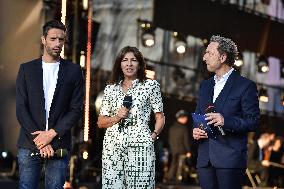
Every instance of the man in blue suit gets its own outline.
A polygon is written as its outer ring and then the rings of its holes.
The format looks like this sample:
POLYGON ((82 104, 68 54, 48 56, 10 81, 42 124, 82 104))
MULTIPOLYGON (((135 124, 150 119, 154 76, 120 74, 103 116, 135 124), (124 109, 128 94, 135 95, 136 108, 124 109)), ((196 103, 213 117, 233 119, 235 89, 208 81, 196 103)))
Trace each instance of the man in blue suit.
POLYGON ((230 39, 219 36, 212 36, 203 58, 207 66, 207 71, 215 73, 215 76, 201 83, 199 94, 199 98, 195 112, 199 114, 206 114, 206 119, 211 126, 216 137, 209 137, 205 131, 200 128, 193 128, 193 138, 199 142, 198 151, 197 167, 201 189, 241 189, 245 176, 245 171, 247 164, 247 133, 254 131, 258 128, 260 115, 258 98, 256 84, 252 81, 239 75, 232 67, 238 52, 235 43, 230 39), (206 111, 211 108, 211 111, 206 111))
POLYGON ((60 58, 60 53, 64 44, 66 28, 60 21, 54 20, 46 23, 43 27, 43 34, 41 39, 43 46, 43 53, 42 57, 20 65, 16 83, 16 110, 17 118, 21 126, 18 144, 19 178, 20 176, 19 189, 37 189, 42 166, 44 165, 45 169, 45 189, 54 189, 63 188, 68 167, 71 143, 71 129, 76 123, 81 116, 82 112, 84 80, 80 66, 60 58), (65 149, 68 151, 66 156, 61 158, 54 158, 54 152, 58 149, 65 149), (33 152, 38 152, 41 156, 31 156, 33 152))

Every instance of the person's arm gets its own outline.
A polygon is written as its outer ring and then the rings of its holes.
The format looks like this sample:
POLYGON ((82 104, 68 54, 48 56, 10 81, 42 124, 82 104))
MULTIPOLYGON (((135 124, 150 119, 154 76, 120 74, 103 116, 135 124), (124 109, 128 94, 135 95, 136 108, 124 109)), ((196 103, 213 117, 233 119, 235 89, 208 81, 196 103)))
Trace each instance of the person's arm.
POLYGON ((251 82, 246 89, 243 94, 241 98, 241 102, 242 114, 241 116, 224 116, 224 127, 225 129, 230 131, 231 132, 235 132, 239 133, 255 131, 258 128, 260 115, 259 104, 257 89, 255 83, 251 82))
POLYGON ((152 139, 155 140, 156 140, 158 136, 159 136, 163 129, 165 122, 165 117, 163 113, 164 112, 159 112, 155 113, 155 128, 151 135, 152 139))
POLYGON ((121 118, 120 118, 116 115, 112 117, 108 116, 101 115, 98 117, 98 121, 97 123, 99 128, 106 128, 110 127, 119 122, 120 122, 121 118))
POLYGON ((151 137, 154 139, 152 140, 156 140, 158 136, 162 132, 165 122, 165 117, 163 113, 163 105, 161 93, 160 87, 159 83, 155 80, 153 80, 151 84, 152 86, 152 94, 150 94, 150 102, 152 109, 155 114, 155 128, 151 135, 151 137))
POLYGON ((24 67, 22 64, 19 69, 19 70, 16 81, 16 115, 19 122, 19 123, 28 137, 32 140, 35 138, 31 133, 32 133, 38 130, 38 128, 35 123, 30 114, 29 107, 28 109, 29 104, 28 99, 27 86, 25 78, 25 72, 24 67))

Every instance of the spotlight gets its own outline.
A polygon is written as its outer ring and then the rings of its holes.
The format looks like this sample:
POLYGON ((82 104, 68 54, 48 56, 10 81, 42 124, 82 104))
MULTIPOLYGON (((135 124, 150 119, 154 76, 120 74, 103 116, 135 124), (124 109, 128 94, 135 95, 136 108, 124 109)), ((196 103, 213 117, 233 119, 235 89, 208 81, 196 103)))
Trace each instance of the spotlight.
POLYGON ((269 101, 268 92, 267 94, 267 89, 263 88, 260 88, 259 93, 259 99, 262 103, 263 102, 267 103, 269 101))
POLYGON ((185 53, 186 49, 186 43, 182 41, 178 41, 175 43, 176 51, 180 54, 181 54, 185 53))
POLYGON ((202 41, 204 46, 207 46, 208 42, 209 42, 208 39, 204 38, 202 41))
POLYGON ((84 10, 87 10, 88 8, 88 0, 82 0, 82 6, 84 10))
POLYGON ((240 67, 244 64, 242 56, 239 54, 236 59, 234 63, 234 64, 236 67, 240 67))
POLYGON ((146 69, 147 67, 146 72, 146 78, 153 79, 155 79, 155 76, 156 74, 153 66, 147 65, 146 69))
POLYGON ((155 79, 155 71, 151 70, 146 70, 146 77, 150 79, 155 79))
POLYGON ((0 150, 0 176, 9 176, 7 175, 11 176, 15 173, 16 165, 16 161, 15 161, 13 156, 12 153, 6 150, 0 150))
POLYGON ((259 56, 257 63, 258 68, 258 72, 263 73, 265 73, 269 71, 269 66, 267 58, 263 56, 259 56))
POLYGON ((82 68, 85 67, 85 62, 86 58, 85 53, 86 52, 82 51, 79 53, 81 54, 80 57, 80 65, 82 68))
POLYGON ((142 42, 143 46, 147 47, 151 47, 155 45, 155 34, 151 31, 144 31, 142 34, 142 42))
POLYGON ((88 155, 89 155, 87 150, 83 151, 83 152, 82 156, 84 160, 87 160, 88 159, 88 155))
POLYGON ((155 45, 155 28, 152 23, 146 20, 142 20, 138 19, 138 24, 141 29, 142 33, 141 36, 141 40, 144 47, 151 47, 155 45))
POLYGON ((184 54, 186 51, 187 46, 186 37, 183 35, 177 32, 174 32, 173 35, 175 39, 174 44, 175 49, 178 54, 184 54))

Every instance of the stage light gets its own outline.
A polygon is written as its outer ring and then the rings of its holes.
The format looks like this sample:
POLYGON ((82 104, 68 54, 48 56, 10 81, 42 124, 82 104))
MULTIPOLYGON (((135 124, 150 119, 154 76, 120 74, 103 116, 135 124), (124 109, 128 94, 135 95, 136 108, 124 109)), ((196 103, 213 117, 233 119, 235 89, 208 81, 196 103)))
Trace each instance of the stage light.
POLYGON ((267 94, 267 89, 263 88, 260 88, 259 91, 259 99, 262 103, 263 102, 267 103, 269 101, 268 92, 267 94))
POLYGON ((142 42, 143 46, 147 47, 151 47, 155 45, 155 34, 151 31, 144 31, 142 34, 142 42))
POLYGON ((16 163, 15 159, 12 154, 12 153, 6 150, 0 150, 0 176, 13 176, 15 174, 16 168, 16 163))
POLYGON ((88 8, 88 0, 82 0, 82 6, 84 10, 87 10, 88 8))
POLYGON ((236 59, 234 63, 234 64, 236 67, 240 67, 244 64, 242 56, 239 54, 236 59))
POLYGON ((177 53, 181 54, 185 53, 186 49, 186 43, 182 41, 177 41, 175 44, 175 46, 177 53))
POLYGON ((7 158, 8 154, 8 152, 7 151, 3 151, 1 154, 1 155, 3 159, 7 158))
POLYGON ((177 32, 173 32, 174 40, 174 45, 175 49, 178 54, 184 54, 186 52, 187 46, 186 37, 183 35, 177 32))
POLYGON ((154 25, 150 22, 146 20, 142 20, 138 19, 138 25, 141 27, 139 27, 141 30, 142 31, 141 36, 142 45, 145 47, 151 47, 155 45, 155 29, 154 25))
MULTIPOLYGON (((61 21, 65 26, 66 20, 67 6, 67 0, 62 0, 61 3, 61 21)), ((63 59, 65 56, 65 50, 63 45, 62 50, 60 54, 60 55, 63 59)))
POLYGON ((202 41, 204 46, 206 46, 208 43, 208 39, 203 39, 202 41))
POLYGON ((269 71, 269 64, 267 58, 263 56, 259 56, 258 59, 257 64, 258 68, 258 72, 263 73, 265 73, 269 71))
POLYGON ((155 71, 151 70, 146 70, 146 77, 150 79, 155 79, 155 71))
POLYGON ((85 53, 86 52, 82 51, 81 51, 80 55, 81 53, 80 58, 80 65, 82 68, 85 67, 85 60, 86 58, 85 53))
POLYGON ((84 151, 83 152, 82 156, 84 160, 87 160, 88 158, 88 151, 86 150, 84 151))
POLYGON ((146 70, 145 69, 146 74, 146 78, 151 79, 155 79, 156 75, 155 70, 155 66, 154 65, 150 63, 151 64, 147 63, 146 70))

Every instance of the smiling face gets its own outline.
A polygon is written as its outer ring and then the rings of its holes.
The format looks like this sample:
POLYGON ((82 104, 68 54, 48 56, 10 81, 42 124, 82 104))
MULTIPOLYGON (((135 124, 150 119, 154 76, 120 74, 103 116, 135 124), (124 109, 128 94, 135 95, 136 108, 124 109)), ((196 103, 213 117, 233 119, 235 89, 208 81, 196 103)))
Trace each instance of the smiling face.
POLYGON ((225 65, 224 63, 226 59, 226 55, 224 54, 221 55, 218 50, 218 43, 216 42, 211 42, 206 49, 205 53, 203 57, 203 61, 205 62, 207 66, 207 70, 210 72, 214 72, 216 73, 221 69, 223 65, 225 65))
POLYGON ((42 36, 42 43, 44 47, 44 56, 46 56, 50 57, 54 59, 59 58, 63 46, 65 41, 65 36, 66 36, 64 31, 60 29, 53 28, 49 30, 46 37, 42 36))
POLYGON ((137 74, 139 67, 139 63, 137 59, 132 52, 127 52, 129 53, 126 53, 121 62, 121 69, 123 73, 125 78, 131 79, 133 80, 137 78, 137 74))

